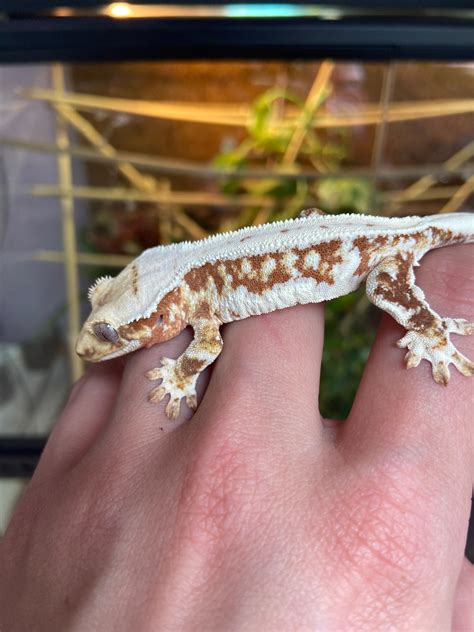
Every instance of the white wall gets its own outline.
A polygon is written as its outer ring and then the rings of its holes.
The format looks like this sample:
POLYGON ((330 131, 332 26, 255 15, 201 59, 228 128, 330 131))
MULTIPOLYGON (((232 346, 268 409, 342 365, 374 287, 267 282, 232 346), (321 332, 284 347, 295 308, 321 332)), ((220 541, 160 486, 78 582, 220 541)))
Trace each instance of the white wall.
MULTIPOLYGON (((33 251, 43 249, 61 250, 60 204, 57 198, 34 198, 27 193, 34 184, 57 184, 56 155, 0 146, 0 193, 0 252, 0 340, 11 342, 21 341, 32 337, 43 327, 48 318, 65 300, 64 277, 61 265, 32 261, 30 255, 33 251)), ((43 102, 21 98, 21 90, 36 88, 51 88, 51 67, 43 65, 11 65, 0 67, 0 137, 16 138, 34 142, 55 143, 55 117, 48 105, 43 102)), ((74 163, 75 181, 82 181, 83 170, 81 163, 74 163)), ((79 206, 76 218, 80 224, 84 218, 84 203, 79 206)))

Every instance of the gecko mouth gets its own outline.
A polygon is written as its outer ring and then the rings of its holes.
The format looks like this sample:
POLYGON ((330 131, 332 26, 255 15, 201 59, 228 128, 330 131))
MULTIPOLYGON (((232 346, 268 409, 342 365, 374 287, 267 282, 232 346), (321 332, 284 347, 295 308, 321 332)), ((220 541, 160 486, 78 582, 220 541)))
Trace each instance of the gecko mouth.
POLYGON ((141 345, 138 340, 125 341, 120 346, 108 344, 104 347, 104 343, 100 343, 94 336, 88 332, 83 332, 79 337, 76 344, 76 353, 82 358, 90 362, 97 362, 112 359, 133 351, 141 345))
POLYGON ((101 357, 101 360, 109 360, 131 352, 135 350, 140 347, 140 342, 137 340, 131 340, 125 345, 116 351, 101 357))

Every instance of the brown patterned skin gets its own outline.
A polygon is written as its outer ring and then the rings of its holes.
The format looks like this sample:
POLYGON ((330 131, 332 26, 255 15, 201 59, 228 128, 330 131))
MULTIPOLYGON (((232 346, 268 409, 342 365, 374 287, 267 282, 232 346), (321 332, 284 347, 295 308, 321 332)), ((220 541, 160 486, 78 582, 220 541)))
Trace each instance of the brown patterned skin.
POLYGON ((468 335, 474 331, 473 324, 462 319, 442 318, 428 304, 421 289, 416 286, 413 268, 413 256, 409 254, 404 256, 399 253, 394 256, 383 260, 369 275, 367 282, 367 296, 376 305, 393 316, 395 320, 404 326, 408 333, 397 343, 399 347, 407 347, 408 351, 405 357, 407 368, 416 367, 422 359, 428 359, 432 365, 433 378, 438 383, 447 385, 450 377, 448 365, 452 362, 463 375, 470 376, 474 375, 474 363, 457 351, 450 340, 449 333, 468 335))

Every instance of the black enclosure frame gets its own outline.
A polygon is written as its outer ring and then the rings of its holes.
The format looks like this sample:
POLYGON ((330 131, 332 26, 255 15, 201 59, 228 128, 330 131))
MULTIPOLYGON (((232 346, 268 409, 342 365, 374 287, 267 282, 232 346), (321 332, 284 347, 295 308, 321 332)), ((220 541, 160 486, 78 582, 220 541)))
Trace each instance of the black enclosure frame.
POLYGON ((295 18, 204 18, 115 19, 103 17, 81 17, 61 18, 53 17, 12 19, 0 23, 0 63, 11 62, 89 61, 179 59, 311 59, 325 57, 340 59, 378 60, 401 59, 436 60, 466 60, 474 58, 474 21, 458 18, 439 18, 399 17, 389 18, 368 16, 343 18, 339 20, 324 20, 311 17, 295 18))
MULTIPOLYGON (((367 10, 384 9, 391 13, 396 9, 414 10, 421 11, 431 9, 474 9, 473 0, 397 0, 396 5, 393 0, 323 0, 319 2, 310 0, 296 0, 291 4, 315 4, 326 7, 343 7, 356 8, 356 10, 367 10)), ((8 13, 24 14, 52 9, 65 6, 79 9, 100 7, 108 4, 107 0, 0 0, 0 11, 8 13)), ((219 0, 207 0, 203 2, 199 0, 135 0, 130 4, 151 5, 161 4, 202 5, 224 5, 228 3, 219 0)), ((249 0, 232 0, 232 4, 249 4, 249 0)), ((261 4, 274 4, 274 0, 254 0, 261 4)))
MULTIPOLYGON (((258 18, 253 17, 235 18, 224 17, 115 19, 96 14, 92 11, 108 3, 95 0, 58 1, 48 0, 0 0, 0 63, 10 62, 89 61, 156 59, 310 59, 324 56, 337 59, 384 60, 393 59, 444 60, 466 60, 474 58, 474 0, 399 0, 395 3, 384 0, 326 0, 321 3, 302 0, 292 3, 301 6, 309 5, 327 9, 339 9, 341 16, 338 20, 310 17, 258 18), (53 11, 66 5, 74 14, 69 17, 58 17, 53 11)), ((208 0, 199 3, 194 0, 166 0, 154 3, 147 0, 136 0, 141 5, 157 4, 225 6, 225 3, 208 0)), ((249 4, 240 0, 230 0, 230 4, 249 4)), ((257 0, 257 4, 272 5, 268 0, 257 0)))

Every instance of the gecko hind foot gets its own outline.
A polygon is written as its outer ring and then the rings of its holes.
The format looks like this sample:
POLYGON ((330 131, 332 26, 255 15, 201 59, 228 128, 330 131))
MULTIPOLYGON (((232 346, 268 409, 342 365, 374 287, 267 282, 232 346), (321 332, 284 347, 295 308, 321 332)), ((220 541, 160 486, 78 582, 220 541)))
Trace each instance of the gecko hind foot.
MULTIPOLYGON (((409 349, 405 356, 406 368, 413 368, 419 365, 422 359, 429 361, 432 366, 433 378, 437 383, 447 385, 450 379, 449 364, 453 364, 459 372, 466 376, 474 376, 474 363, 459 352, 449 339, 449 334, 438 335, 436 339, 415 331, 408 331, 406 335, 397 342, 397 347, 409 349)), ((473 331, 466 331, 464 324, 471 326, 469 322, 459 319, 445 319, 446 324, 450 326, 446 321, 451 321, 457 329, 446 329, 467 335, 473 331)))
POLYGON ((165 410, 166 415, 171 419, 176 419, 179 413, 181 401, 184 397, 189 408, 193 410, 197 409, 196 386, 197 376, 185 377, 180 376, 176 369, 176 360, 168 358, 161 358, 161 366, 150 370, 146 373, 146 377, 150 380, 162 380, 161 384, 150 391, 148 398, 150 402, 159 402, 169 395, 170 397, 165 410))

